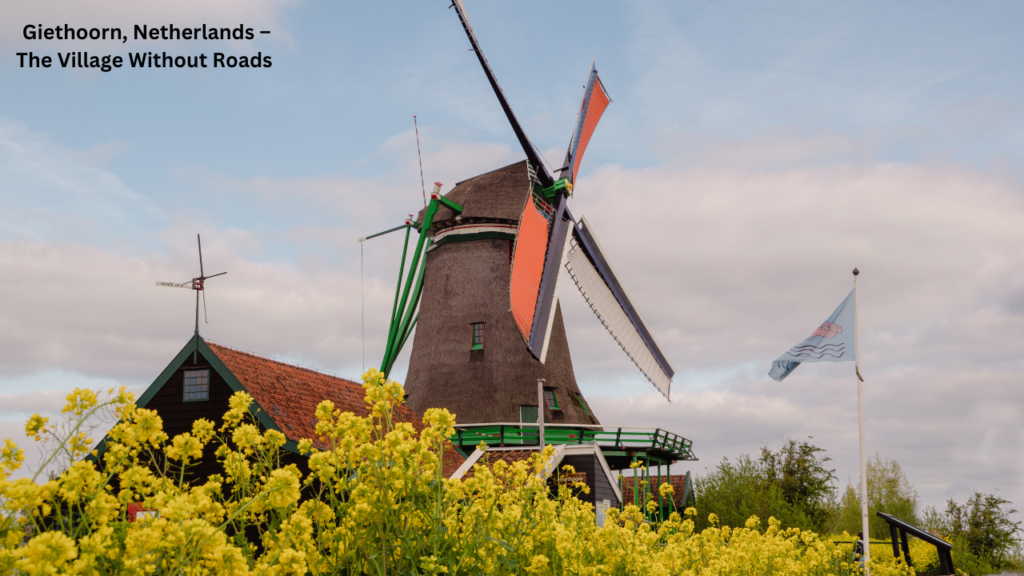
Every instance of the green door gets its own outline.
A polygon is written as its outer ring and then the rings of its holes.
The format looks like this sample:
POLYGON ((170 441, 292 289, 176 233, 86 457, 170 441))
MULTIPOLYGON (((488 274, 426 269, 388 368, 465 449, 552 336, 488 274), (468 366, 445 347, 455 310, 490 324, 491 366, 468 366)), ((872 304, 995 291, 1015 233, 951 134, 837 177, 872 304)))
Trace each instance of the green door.
POLYGON ((514 442, 518 444, 537 444, 537 436, 538 406, 528 406, 524 405, 520 407, 520 422, 526 424, 532 424, 535 426, 525 427, 521 428, 523 439, 525 440, 514 442))

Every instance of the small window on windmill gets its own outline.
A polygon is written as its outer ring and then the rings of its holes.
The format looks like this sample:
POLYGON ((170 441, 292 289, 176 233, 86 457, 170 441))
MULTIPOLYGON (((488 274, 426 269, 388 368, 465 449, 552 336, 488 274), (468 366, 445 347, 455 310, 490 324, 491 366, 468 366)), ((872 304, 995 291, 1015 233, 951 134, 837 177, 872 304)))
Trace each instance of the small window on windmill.
POLYGON ((484 331, 485 323, 472 323, 472 343, 471 350, 482 350, 484 346, 484 331))
POLYGON ((187 402, 196 401, 209 401, 209 369, 203 369, 199 370, 184 370, 184 392, 183 401, 187 402))
POLYGON ((553 410, 560 410, 560 408, 556 394, 554 389, 550 388, 545 388, 544 393, 545 403, 548 409, 553 410))

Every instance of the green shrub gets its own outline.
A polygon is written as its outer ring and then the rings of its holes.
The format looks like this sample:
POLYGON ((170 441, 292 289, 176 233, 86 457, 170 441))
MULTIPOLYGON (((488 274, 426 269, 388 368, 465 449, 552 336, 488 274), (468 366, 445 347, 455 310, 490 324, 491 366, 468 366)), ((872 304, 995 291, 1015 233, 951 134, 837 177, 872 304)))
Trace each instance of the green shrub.
POLYGON ((766 447, 762 447, 761 456, 756 462, 744 453, 734 463, 725 458, 712 472, 694 479, 699 526, 706 527, 705 515, 715 513, 724 525, 742 525, 749 516, 777 518, 783 526, 822 532, 829 518, 829 503, 834 489, 831 485, 834 470, 828 470, 823 465, 831 459, 820 454, 825 450, 806 443, 788 439, 778 452, 773 452, 766 447))
POLYGON ((940 528, 953 539, 956 556, 954 566, 970 574, 983 574, 997 572, 1006 568, 1020 568, 1020 540, 1017 535, 1021 532, 1021 522, 1013 522, 1010 517, 1016 510, 1010 508, 1011 502, 993 495, 975 491, 962 505, 949 498, 945 514, 941 517, 940 528), (971 571, 966 568, 967 563, 977 566, 976 571, 971 571))

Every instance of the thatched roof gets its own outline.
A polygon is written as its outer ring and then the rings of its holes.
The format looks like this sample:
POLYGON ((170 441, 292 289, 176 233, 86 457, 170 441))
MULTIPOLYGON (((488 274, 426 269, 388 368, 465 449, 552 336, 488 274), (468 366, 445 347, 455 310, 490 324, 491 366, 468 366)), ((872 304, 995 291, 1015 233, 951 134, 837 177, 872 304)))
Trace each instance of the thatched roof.
MULTIPOLYGON (((444 196, 462 206, 464 210, 461 216, 464 223, 480 220, 496 222, 518 222, 531 188, 526 160, 459 182, 444 196)), ((431 232, 455 224, 455 215, 449 208, 441 207, 435 217, 431 232)), ((417 223, 422 223, 425 216, 425 208, 417 216, 417 223)))

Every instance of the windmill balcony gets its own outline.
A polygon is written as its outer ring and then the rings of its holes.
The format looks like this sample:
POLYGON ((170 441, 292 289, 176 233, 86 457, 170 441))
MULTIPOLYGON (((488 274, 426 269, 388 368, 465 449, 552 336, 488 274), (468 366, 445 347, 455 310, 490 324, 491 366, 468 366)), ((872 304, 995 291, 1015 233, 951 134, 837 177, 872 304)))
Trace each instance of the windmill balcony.
MULTIPOLYGON (((618 470, 629 468, 631 463, 637 460, 645 460, 651 463, 668 464, 678 461, 697 461, 692 451, 692 441, 676 434, 659 428, 650 428, 562 425, 545 423, 543 445, 592 444, 599 446, 611 469, 618 470)), ((495 447, 534 446, 540 445, 538 424, 510 423, 484 423, 456 426, 456 433, 450 438, 451 442, 462 449, 471 451, 482 442, 486 445, 495 447)))

